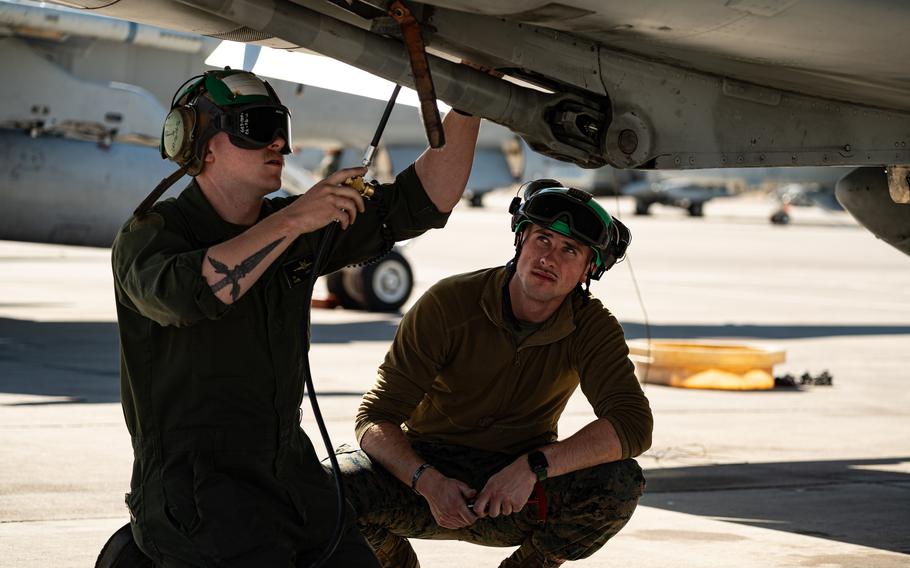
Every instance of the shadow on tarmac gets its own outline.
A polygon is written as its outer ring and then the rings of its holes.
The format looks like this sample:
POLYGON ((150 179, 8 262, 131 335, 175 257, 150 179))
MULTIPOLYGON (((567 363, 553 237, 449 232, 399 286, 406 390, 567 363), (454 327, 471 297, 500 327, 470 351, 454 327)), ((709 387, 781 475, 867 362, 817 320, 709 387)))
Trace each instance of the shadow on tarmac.
POLYGON ((400 316, 396 315, 388 315, 389 319, 373 321, 329 324, 313 324, 311 328, 312 342, 316 344, 323 343, 329 344, 348 343, 355 341, 379 341, 391 344, 398 327, 400 316))
POLYGON ((648 484, 642 505, 769 529, 784 531, 906 554, 910 553, 910 535, 907 531, 907 513, 910 509, 910 474, 906 473, 910 456, 885 459, 736 464, 653 469, 645 471, 648 484))
MULTIPOLYGON (((0 318, 0 392, 5 393, 60 397, 52 401, 32 401, 13 404, 107 403, 119 401, 119 356, 117 326, 115 322, 45 322, 0 318)), ((846 335, 853 336, 910 334, 910 326, 852 325, 811 326, 761 325, 651 325, 651 337, 688 338, 710 337, 786 339, 846 335)), ((398 316, 391 316, 387 319, 350 323, 325 323, 312 325, 313 344, 339 344, 361 341, 391 342, 397 329, 398 316)), ((645 326, 638 323, 624 323, 627 339, 645 337, 645 326)), ((343 397, 351 393, 324 393, 343 397)))
MULTIPOLYGON (((57 398, 46 401, 25 401, 10 404, 16 406, 79 403, 111 403, 120 402, 118 330, 115 322, 38 322, 0 317, 0 393, 37 395, 57 398)), ((312 326, 312 344, 333 344, 357 341, 376 341, 390 343, 397 329, 398 316, 389 319, 356 323, 316 324, 312 326)), ((347 392, 320 392, 327 396, 355 396, 347 392)))
POLYGON ((81 402, 92 403, 119 402, 119 342, 116 324, 112 322, 38 322, 5 318, 0 318, 0 392, 59 397, 66 397, 50 401, 27 402, 22 404, 55 404, 81 402))

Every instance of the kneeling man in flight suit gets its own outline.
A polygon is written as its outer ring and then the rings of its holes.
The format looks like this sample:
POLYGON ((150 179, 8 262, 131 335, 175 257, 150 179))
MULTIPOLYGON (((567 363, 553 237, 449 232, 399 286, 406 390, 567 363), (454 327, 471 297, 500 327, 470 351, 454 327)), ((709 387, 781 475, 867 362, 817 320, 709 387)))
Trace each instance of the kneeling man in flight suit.
MULTIPOLYGON (((426 152, 367 202, 344 180, 366 172, 365 168, 340 169, 299 197, 265 197, 280 187, 285 155, 290 153, 290 115, 269 84, 251 73, 224 69, 192 78, 177 92, 162 133, 162 154, 182 167, 168 182, 186 173, 194 177, 179 196, 152 204, 160 193, 156 190, 117 235, 112 253, 121 349, 122 404, 134 451, 133 473, 128 501, 132 533, 141 550, 159 566, 308 566, 326 549, 337 513, 335 484, 322 467, 300 423, 304 383, 301 368, 308 344, 309 282, 317 249, 334 223, 341 229, 329 246, 323 274, 383 255, 396 242, 444 225, 463 192, 470 172, 479 119, 450 112, 444 121, 446 148, 426 152)), ((340 545, 325 567, 377 566, 376 558, 349 515, 340 545)))
POLYGON ((626 524, 636 507, 646 482, 634 458, 650 447, 653 422, 649 405, 634 374, 622 328, 614 316, 588 292, 589 285, 623 256, 631 238, 628 229, 599 206, 589 194, 548 179, 529 183, 522 203, 517 197, 511 208, 516 255, 507 265, 446 278, 428 290, 404 317, 372 390, 365 395, 355 422, 361 451, 343 447, 336 451, 351 503, 357 511, 359 526, 386 568, 418 567, 418 560, 407 538, 455 539, 488 546, 519 546, 500 567, 552 567, 593 554, 626 524), (569 438, 557 441, 557 422, 568 401, 579 385, 597 417, 569 438))

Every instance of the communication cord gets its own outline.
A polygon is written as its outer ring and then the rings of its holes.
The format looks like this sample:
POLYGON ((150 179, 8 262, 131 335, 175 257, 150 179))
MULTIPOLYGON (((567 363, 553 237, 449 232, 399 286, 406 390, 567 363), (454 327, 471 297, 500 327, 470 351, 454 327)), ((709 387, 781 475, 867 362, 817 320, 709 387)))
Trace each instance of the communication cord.
MULTIPOLYGON (((311 568, 321 567, 335 552, 344 532, 345 492, 336 456, 319 406, 314 388, 309 360, 309 334, 311 319, 311 310, 308 310, 301 336, 307 338, 307 343, 301 360, 302 370, 306 390, 317 426, 331 463, 336 489, 337 518, 333 535, 320 556, 311 566, 311 568)), ((324 265, 324 258, 337 233, 338 223, 333 222, 326 229, 320 241, 307 285, 306 305, 309 306, 317 277, 324 265)))
MULTIPOLYGON (((330 558, 337 548, 344 531, 345 493, 338 462, 319 407, 312 380, 312 375, 309 360, 309 342, 306 343, 301 362, 301 368, 307 393, 317 425, 331 464, 336 488, 337 517, 333 536, 318 559, 309 568, 319 568, 330 558)), ((310 305, 316 279, 324 266, 324 259, 337 234, 339 223, 333 222, 325 230, 319 244, 307 284, 306 306, 310 305)), ((400 90, 401 86, 396 84, 382 115, 370 145, 364 155, 361 165, 369 167, 400 90)), ((357 185, 363 186, 363 179, 345 181, 367 198, 373 193, 371 189, 358 189, 357 185)), ((311 320, 311 310, 308 310, 301 336, 308 339, 311 320)))

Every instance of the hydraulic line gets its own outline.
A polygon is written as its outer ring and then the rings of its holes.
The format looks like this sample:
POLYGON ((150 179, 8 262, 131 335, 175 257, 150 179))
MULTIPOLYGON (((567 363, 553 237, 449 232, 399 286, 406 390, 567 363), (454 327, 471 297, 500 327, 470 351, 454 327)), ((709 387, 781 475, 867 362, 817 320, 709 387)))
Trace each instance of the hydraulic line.
MULTIPOLYGON (((328 434, 318 403, 313 383, 309 359, 309 346, 308 342, 311 320, 311 310, 307 310, 307 317, 302 324, 301 337, 307 341, 302 347, 301 371, 315 420, 331 464, 336 488, 336 497, 337 513, 335 528, 332 537, 317 560, 310 567, 319 568, 333 555, 344 533, 345 491, 333 445, 328 434)), ((325 257, 337 235, 339 223, 333 222, 325 230, 318 246, 313 265, 309 275, 305 299, 306 305, 310 305, 316 280, 325 265, 325 257)), ((400 90, 400 85, 396 85, 383 113, 371 143, 363 159, 363 167, 369 167, 376 147, 379 142, 400 90)), ((372 186, 366 183, 359 177, 347 180, 345 184, 355 188, 367 199, 373 194, 372 186)))
MULTIPOLYGON (((336 550, 344 531, 345 493, 337 459, 319 407, 313 384, 308 352, 308 341, 311 319, 309 310, 302 332, 302 337, 307 338, 301 363, 305 387, 317 425, 331 463, 336 489, 336 497, 337 515, 335 528, 331 539, 318 559, 312 564, 311 568, 321 567, 332 555, 336 550)), ((305 300, 307 306, 310 303, 316 279, 323 265, 325 255, 337 233, 338 223, 333 222, 326 229, 320 242, 313 266, 310 272, 305 300)))

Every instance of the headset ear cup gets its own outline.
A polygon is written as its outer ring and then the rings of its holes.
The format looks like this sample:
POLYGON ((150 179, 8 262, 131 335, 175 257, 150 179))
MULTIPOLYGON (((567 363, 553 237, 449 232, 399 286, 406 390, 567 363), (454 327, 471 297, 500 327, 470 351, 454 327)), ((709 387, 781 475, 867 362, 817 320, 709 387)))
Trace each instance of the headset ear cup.
POLYGON ((521 204, 521 197, 515 196, 510 203, 508 210, 509 213, 514 216, 514 215, 518 210, 521 204))
POLYGON ((626 226, 617 219, 614 218, 610 228, 610 241, 606 250, 606 257, 602 273, 611 268, 616 262, 625 257, 627 249, 631 241, 631 232, 626 226))
POLYGON ((166 118, 161 141, 161 153, 163 158, 167 158, 181 165, 186 165, 194 156, 194 143, 196 136, 197 113, 195 107, 191 105, 182 105, 172 109, 166 118))
POLYGON ((609 270, 623 257, 630 242, 631 234, 627 227, 614 217, 609 229, 610 235, 610 239, 602 258, 602 266, 596 269, 590 277, 594 280, 599 280, 604 273, 609 270))
POLYGON ((605 263, 601 266, 594 269, 589 275, 591 280, 600 280, 604 273, 610 269, 616 263, 616 258, 610 254, 601 260, 605 263))

